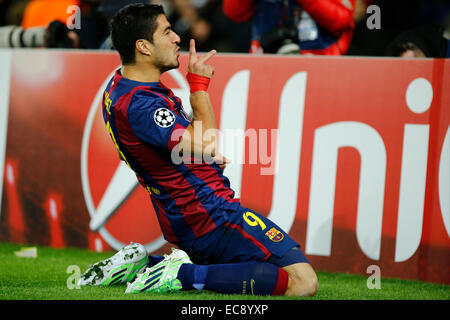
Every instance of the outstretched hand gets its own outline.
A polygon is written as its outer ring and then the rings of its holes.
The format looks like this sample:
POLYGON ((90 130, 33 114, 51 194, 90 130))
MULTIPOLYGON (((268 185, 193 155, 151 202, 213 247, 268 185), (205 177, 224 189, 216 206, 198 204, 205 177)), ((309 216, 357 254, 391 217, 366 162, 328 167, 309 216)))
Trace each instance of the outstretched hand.
POLYGON ((195 40, 191 38, 190 42, 189 55, 189 61, 188 72, 209 78, 211 78, 214 74, 214 67, 206 63, 211 57, 215 55, 216 50, 212 50, 207 53, 203 56, 199 58, 197 55, 195 47, 195 40))

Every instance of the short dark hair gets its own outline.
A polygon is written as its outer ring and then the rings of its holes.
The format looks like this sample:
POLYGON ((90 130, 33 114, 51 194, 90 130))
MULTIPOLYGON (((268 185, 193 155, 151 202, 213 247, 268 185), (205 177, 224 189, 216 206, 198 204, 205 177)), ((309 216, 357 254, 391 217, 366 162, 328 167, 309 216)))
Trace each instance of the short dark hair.
POLYGON ((399 57, 400 56, 407 51, 411 50, 412 51, 417 51, 421 49, 415 44, 411 42, 394 42, 388 46, 386 55, 389 56, 399 57))
POLYGON ((386 55, 391 56, 398 56, 407 50, 411 50, 415 51, 418 50, 422 51, 425 57, 444 58, 446 57, 448 40, 443 37, 444 28, 440 25, 432 23, 423 25, 404 31, 397 35, 391 43, 387 46, 386 55))
POLYGON ((114 48, 119 52, 121 58, 122 64, 130 64, 135 63, 136 59, 135 52, 135 44, 138 39, 145 39, 153 43, 153 35, 157 27, 156 18, 161 14, 165 14, 162 6, 153 4, 141 4, 131 4, 124 7, 118 11, 111 21, 111 37, 114 48))

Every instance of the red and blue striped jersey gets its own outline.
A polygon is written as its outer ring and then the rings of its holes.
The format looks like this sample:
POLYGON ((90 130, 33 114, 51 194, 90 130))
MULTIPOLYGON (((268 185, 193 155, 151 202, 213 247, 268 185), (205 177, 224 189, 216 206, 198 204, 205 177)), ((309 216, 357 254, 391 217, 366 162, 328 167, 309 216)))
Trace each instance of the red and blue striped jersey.
POLYGON ((230 187, 230 182, 218 165, 195 161, 173 161, 172 151, 179 142, 183 133, 192 121, 183 109, 181 100, 168 88, 160 82, 140 82, 128 79, 122 76, 119 68, 108 84, 103 95, 103 115, 107 128, 120 156, 135 173, 141 185, 148 191, 165 239, 174 243, 199 237, 228 221, 228 215, 239 207, 239 199, 234 199, 234 192, 230 187))

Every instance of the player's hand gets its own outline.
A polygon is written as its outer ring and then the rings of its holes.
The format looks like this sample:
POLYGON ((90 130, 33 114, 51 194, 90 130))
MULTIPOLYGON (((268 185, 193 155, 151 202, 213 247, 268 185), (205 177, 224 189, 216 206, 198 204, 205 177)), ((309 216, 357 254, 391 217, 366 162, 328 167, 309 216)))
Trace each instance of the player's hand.
POLYGON ((199 58, 197 55, 195 47, 195 40, 191 38, 190 42, 189 55, 189 61, 188 72, 209 78, 211 78, 214 74, 214 67, 206 63, 211 57, 215 55, 216 50, 212 50, 207 53, 203 56, 199 58))
POLYGON ((221 154, 220 153, 216 153, 216 154, 213 158, 215 164, 217 164, 223 171, 225 168, 227 163, 230 163, 231 161, 221 154))

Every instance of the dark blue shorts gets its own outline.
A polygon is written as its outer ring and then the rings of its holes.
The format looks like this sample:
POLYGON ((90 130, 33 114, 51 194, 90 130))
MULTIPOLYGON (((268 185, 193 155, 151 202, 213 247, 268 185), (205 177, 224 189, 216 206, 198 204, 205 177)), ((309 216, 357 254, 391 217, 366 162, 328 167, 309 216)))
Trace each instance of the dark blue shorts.
POLYGON ((282 267, 296 263, 304 262, 309 263, 301 250, 299 245, 284 231, 273 222, 265 217, 247 208, 240 207, 239 210, 231 211, 227 211, 228 221, 214 230, 196 239, 177 243, 178 247, 187 252, 193 262, 199 264, 211 264, 232 263, 254 261, 266 261, 275 265, 282 267))

